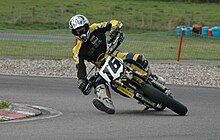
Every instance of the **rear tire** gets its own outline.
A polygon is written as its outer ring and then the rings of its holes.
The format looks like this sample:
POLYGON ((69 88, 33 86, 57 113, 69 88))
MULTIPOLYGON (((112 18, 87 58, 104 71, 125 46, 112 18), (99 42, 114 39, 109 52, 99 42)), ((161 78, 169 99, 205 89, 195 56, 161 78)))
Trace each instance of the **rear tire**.
POLYGON ((173 111, 179 115, 184 116, 188 111, 186 107, 182 104, 174 99, 169 97, 169 96, 166 95, 161 91, 152 86, 145 83, 144 83, 142 87, 142 90, 145 96, 150 98, 158 102, 159 103, 160 103, 173 111))

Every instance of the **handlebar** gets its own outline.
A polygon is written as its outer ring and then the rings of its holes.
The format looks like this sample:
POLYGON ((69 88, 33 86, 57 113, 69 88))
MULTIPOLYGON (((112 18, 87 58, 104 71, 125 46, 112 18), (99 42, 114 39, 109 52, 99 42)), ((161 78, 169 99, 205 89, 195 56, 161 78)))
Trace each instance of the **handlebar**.
MULTIPOLYGON (((124 33, 120 32, 120 33, 116 40, 117 40, 117 44, 116 44, 114 48, 113 46, 113 50, 109 52, 111 54, 119 47, 124 40, 124 33)), ((112 46, 114 45, 113 43, 112 46)))

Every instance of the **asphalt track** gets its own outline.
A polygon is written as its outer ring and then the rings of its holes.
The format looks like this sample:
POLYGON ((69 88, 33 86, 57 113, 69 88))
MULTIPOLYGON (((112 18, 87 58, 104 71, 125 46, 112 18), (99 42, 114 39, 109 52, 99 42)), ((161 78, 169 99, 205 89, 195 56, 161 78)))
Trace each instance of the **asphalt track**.
POLYGON ((141 139, 148 140, 191 140, 204 140, 211 139, 215 140, 220 139, 220 88, 186 86, 168 85, 168 86, 173 92, 175 98, 183 103, 188 107, 189 111, 186 116, 179 116, 167 109, 162 112, 157 112, 152 110, 146 111, 142 111, 144 107, 137 104, 135 100, 125 98, 113 93, 112 96, 116 109, 116 114, 112 115, 109 115, 99 111, 94 108, 91 102, 95 95, 91 94, 87 96, 82 95, 76 87, 76 79, 66 78, 24 77, 26 76, 8 76, 0 75, 0 99, 6 99, 12 102, 44 106, 55 109, 63 113, 63 115, 55 118, 45 119, 23 122, 8 123, 0 124, 0 140, 58 140, 101 139, 105 139, 128 140, 133 139, 137 140, 141 139))

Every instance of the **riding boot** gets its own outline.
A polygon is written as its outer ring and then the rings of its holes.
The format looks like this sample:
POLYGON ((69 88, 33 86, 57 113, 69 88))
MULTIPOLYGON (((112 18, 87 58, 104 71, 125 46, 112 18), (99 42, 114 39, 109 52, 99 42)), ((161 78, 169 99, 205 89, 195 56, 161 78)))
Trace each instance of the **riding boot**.
POLYGON ((96 86, 95 91, 95 95, 96 93, 97 98, 93 99, 93 103, 96 108, 101 111, 105 112, 109 114, 114 114, 115 112, 115 108, 111 99, 111 98, 108 86, 104 84, 99 84, 101 85, 96 86))

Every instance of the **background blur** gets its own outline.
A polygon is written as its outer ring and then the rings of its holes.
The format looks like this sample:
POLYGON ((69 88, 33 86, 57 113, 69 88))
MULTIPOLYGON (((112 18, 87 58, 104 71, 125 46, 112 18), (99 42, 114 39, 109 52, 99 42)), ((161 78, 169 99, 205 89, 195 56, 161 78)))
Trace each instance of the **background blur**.
MULTIPOLYGON (((156 0, 152 1, 148 0, 110 0, 95 0, 91 1, 83 0, 67 0, 63 1, 59 0, 38 0, 34 1, 28 0, 8 0, 1 3, 0 8, 0 58, 14 58, 49 59, 67 59, 71 58, 71 52, 73 45, 73 37, 68 28, 69 19, 76 14, 83 14, 89 19, 90 23, 96 22, 107 21, 111 19, 117 19, 123 22, 124 26, 123 30, 126 34, 126 38, 120 49, 124 51, 131 51, 144 54, 149 59, 154 59, 173 60, 177 59, 177 54, 180 41, 180 36, 177 35, 177 26, 183 26, 192 27, 193 24, 199 24, 211 28, 215 26, 220 26, 220 4, 218 0, 156 0)), ((183 37, 183 45, 181 59, 220 60, 220 38, 207 36, 207 37, 199 35, 192 35, 183 37)))

